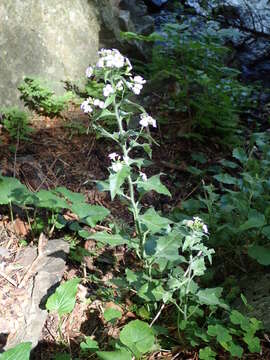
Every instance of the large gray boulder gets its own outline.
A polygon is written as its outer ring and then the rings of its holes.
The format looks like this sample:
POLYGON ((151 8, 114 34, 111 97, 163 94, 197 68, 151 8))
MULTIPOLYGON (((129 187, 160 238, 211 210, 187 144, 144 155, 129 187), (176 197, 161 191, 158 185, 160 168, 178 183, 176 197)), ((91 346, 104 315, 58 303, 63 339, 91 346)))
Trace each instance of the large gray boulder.
POLYGON ((54 89, 60 92, 60 81, 75 80, 84 76, 85 67, 96 60, 99 43, 99 26, 96 3, 92 0, 0 0, 0 106, 9 106, 18 103, 19 95, 17 88, 24 76, 34 76, 51 81, 54 89))

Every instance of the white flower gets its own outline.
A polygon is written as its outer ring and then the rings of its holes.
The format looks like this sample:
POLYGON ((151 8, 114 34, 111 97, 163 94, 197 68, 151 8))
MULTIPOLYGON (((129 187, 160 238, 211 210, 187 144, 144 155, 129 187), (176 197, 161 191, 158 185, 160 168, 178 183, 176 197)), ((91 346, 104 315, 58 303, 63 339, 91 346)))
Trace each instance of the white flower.
POLYGON ((147 181, 147 175, 144 173, 143 172, 139 172, 140 175, 143 181, 147 181))
POLYGON ((105 64, 104 63, 104 59, 102 58, 100 58, 97 63, 96 66, 99 68, 103 68, 105 64))
POLYGON ((95 106, 97 106, 101 109, 103 109, 105 105, 104 101, 102 101, 98 99, 94 99, 93 104, 95 106))
POLYGON ((83 112, 86 113, 91 113, 93 110, 89 103, 89 100, 88 99, 84 101, 81 105, 81 110, 85 111, 83 112))
POLYGON ((142 85, 146 83, 146 79, 145 81, 141 76, 135 76, 133 80, 134 82, 142 85))
POLYGON ((152 125, 153 127, 157 127, 156 120, 154 119, 146 113, 144 113, 140 115, 140 119, 141 119, 139 122, 141 126, 146 127, 149 125, 152 125))
POLYGON ((203 228, 202 226, 204 232, 207 234, 208 234, 208 229, 206 224, 203 224, 203 228))
POLYGON ((104 97, 108 97, 110 94, 114 93, 114 91, 113 87, 109 84, 107 84, 103 89, 103 93, 104 97))
POLYGON ((93 67, 89 66, 86 70, 86 77, 91 78, 92 74, 93 76, 93 71, 94 71, 93 67))
POLYGON ((121 79, 116 85, 116 89, 120 91, 124 90, 123 89, 123 82, 121 79))
POLYGON ((121 162, 116 162, 112 164, 112 168, 114 172, 119 172, 122 168, 123 166, 121 162))
POLYGON ((140 115, 141 119, 139 122, 142 127, 147 127, 148 126, 148 122, 147 117, 142 117, 142 114, 141 117, 140 115))
POLYGON ((117 153, 113 152, 114 153, 109 154, 109 158, 114 161, 118 158, 120 157, 117 153))
POLYGON ((133 93, 137 95, 139 95, 143 87, 141 84, 134 84, 132 88, 133 93))
POLYGON ((104 101, 99 101, 99 105, 100 109, 104 109, 105 105, 104 101))
POLYGON ((115 54, 114 59, 114 66, 117 68, 122 68, 125 64, 125 59, 119 52, 115 54))

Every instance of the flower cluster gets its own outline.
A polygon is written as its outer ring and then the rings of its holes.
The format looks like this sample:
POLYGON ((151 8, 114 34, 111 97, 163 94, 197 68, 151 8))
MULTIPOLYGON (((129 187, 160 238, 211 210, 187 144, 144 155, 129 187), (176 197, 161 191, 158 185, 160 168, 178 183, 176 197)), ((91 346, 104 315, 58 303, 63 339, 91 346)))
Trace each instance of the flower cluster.
POLYGON ((81 105, 81 110, 83 110, 85 114, 86 113, 90 113, 94 110, 92 106, 100 107, 98 108, 103 109, 105 105, 104 101, 98 99, 94 99, 90 97, 84 101, 81 105))
POLYGON ((134 94, 139 95, 143 87, 143 85, 147 82, 140 76, 135 76, 134 78, 130 77, 130 82, 127 82, 127 85, 129 89, 133 91, 134 94))
POLYGON ((122 169, 123 165, 121 161, 120 160, 121 156, 114 152, 110 154, 109 153, 109 157, 113 162, 111 167, 114 172, 118 172, 122 169))
MULTIPOLYGON (((105 81, 102 91, 104 98, 108 98, 112 94, 124 91, 126 87, 136 95, 140 94, 146 81, 143 77, 138 75, 134 76, 133 77, 131 73, 132 67, 128 58, 124 56, 116 49, 102 49, 98 52, 99 56, 99 59, 96 66, 89 66, 86 70, 86 76, 90 78, 95 75, 99 78, 102 69, 107 70, 116 69, 124 69, 124 74, 121 70, 122 77, 116 77, 117 80, 115 82, 105 81)), ((81 108, 85 113, 89 113, 93 112, 93 105, 101 109, 104 109, 105 105, 104 101, 89 98, 81 104, 81 108)), ((140 114, 140 120, 139 122, 142 127, 146 127, 150 125, 154 127, 157 127, 156 121, 150 116, 146 113, 140 114)), ((122 110, 120 108, 119 112, 122 110)))
POLYGON ((152 127, 157 127, 156 120, 151 117, 151 116, 146 113, 142 113, 140 116, 140 119, 139 123, 142 127, 146 127, 150 125, 154 126, 152 127))
POLYGON ((110 94, 114 93, 114 89, 113 89, 112 85, 108 84, 103 88, 103 93, 104 97, 108 97, 110 94))
POLYGON ((190 228, 194 230, 204 230, 202 231, 206 234, 208 234, 208 230, 207 225, 203 223, 202 219, 198 217, 193 217, 193 220, 188 220, 186 221, 186 225, 190 228))
POLYGON ((119 69, 124 67, 127 66, 128 70, 128 71, 132 71, 132 67, 130 62, 128 58, 124 57, 117 49, 111 49, 113 50, 107 49, 101 49, 99 52, 99 59, 96 65, 99 68, 117 68, 119 69))

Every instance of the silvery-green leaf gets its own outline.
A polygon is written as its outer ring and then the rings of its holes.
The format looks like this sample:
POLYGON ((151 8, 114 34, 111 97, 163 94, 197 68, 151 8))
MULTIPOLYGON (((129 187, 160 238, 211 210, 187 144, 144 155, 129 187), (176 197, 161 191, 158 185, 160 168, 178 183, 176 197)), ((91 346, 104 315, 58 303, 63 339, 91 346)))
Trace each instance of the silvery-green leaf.
POLYGON ((137 183, 138 188, 142 188, 145 191, 149 191, 153 190, 160 194, 163 194, 171 197, 171 195, 168 189, 161 183, 159 175, 154 175, 145 181, 141 180, 138 180, 137 183))
POLYGON ((123 165, 121 169, 118 172, 110 174, 109 179, 110 189, 111 197, 112 201, 118 193, 122 193, 120 191, 121 186, 122 186, 129 175, 130 173, 130 167, 126 165, 123 165))
POLYGON ((140 215, 140 221, 149 229, 152 234, 154 234, 162 230, 163 229, 167 229, 170 224, 174 222, 168 219, 169 218, 162 217, 156 212, 154 208, 150 208, 142 215, 140 215))

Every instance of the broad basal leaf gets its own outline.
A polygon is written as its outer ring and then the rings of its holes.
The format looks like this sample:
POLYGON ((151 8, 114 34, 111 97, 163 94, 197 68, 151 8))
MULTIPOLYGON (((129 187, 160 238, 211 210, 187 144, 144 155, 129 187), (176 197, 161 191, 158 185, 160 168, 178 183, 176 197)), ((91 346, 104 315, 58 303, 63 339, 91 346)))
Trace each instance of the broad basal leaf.
POLYGON ((66 201, 53 193, 53 192, 45 190, 40 190, 40 191, 36 193, 36 195, 38 199, 38 207, 45 208, 53 210, 62 209, 69 209, 70 207, 66 201))
POLYGON ((55 189, 54 192, 61 194, 65 199, 70 201, 72 203, 83 203, 85 200, 84 196, 82 194, 73 192, 64 187, 59 187, 55 189))
POLYGON ((78 285, 81 279, 75 278, 74 279, 67 281, 59 286, 56 290, 55 293, 50 296, 47 301, 46 306, 47 310, 52 311, 56 311, 60 317, 71 312, 73 309, 75 305, 77 290, 78 285))
POLYGON ((0 176, 0 205, 3 205, 11 203, 22 204, 30 204, 34 202, 35 200, 35 195, 28 190, 25 185, 21 184, 17 179, 13 178, 0 176))
POLYGON ((104 220, 105 217, 109 215, 109 210, 102 206, 86 204, 87 203, 76 203, 72 205, 71 210, 79 217, 80 221, 92 227, 94 227, 97 223, 98 222, 104 220))
POLYGON ((96 340, 91 339, 91 337, 87 336, 85 339, 85 341, 80 343, 80 348, 84 351, 94 352, 98 350, 99 350, 99 346, 96 340))
POLYGON ((96 233, 91 235, 91 238, 101 242, 104 244, 112 246, 116 246, 120 245, 127 244, 129 243, 129 239, 125 238, 119 234, 109 234, 106 232, 98 232, 96 233))
POLYGON ((132 355, 129 351, 123 350, 117 350, 115 351, 99 351, 96 353, 99 359, 104 360, 132 360, 132 355))
POLYGON ((269 266, 270 264, 270 248, 268 247, 261 246, 257 245, 255 245, 248 248, 248 254, 251 258, 255 259, 258 263, 265 266, 269 266))
POLYGON ((161 183, 159 174, 151 177, 145 181, 141 180, 137 181, 137 184, 138 188, 142 188, 143 190, 147 192, 153 190, 160 194, 171 196, 171 195, 168 189, 161 183))
POLYGON ((251 209, 249 213, 249 215, 248 220, 243 223, 240 227, 239 230, 242 231, 248 230, 254 228, 260 228, 264 226, 266 222, 266 220, 264 214, 261 213, 254 209, 251 209))
POLYGON ((135 320, 130 322, 121 330, 120 335, 120 341, 130 349, 133 354, 137 357, 141 355, 150 351, 154 345, 155 339, 153 331, 148 324, 139 320, 135 320))
POLYGON ((104 315, 103 313, 104 319, 108 322, 113 322, 119 319, 121 319, 122 315, 122 313, 121 311, 114 308, 107 308, 106 310, 105 308, 104 315))
POLYGON ((202 360, 215 360, 216 358, 217 353, 213 351, 210 347, 206 347, 202 349, 200 349, 199 354, 199 359, 202 360))
POLYGON ((0 355, 0 360, 29 360, 30 356, 31 346, 32 345, 31 342, 24 342, 26 343, 22 343, 13 348, 8 350, 1 354, 0 355))
POLYGON ((216 337, 218 342, 221 343, 226 343, 232 341, 232 337, 227 329, 223 326, 219 324, 215 324, 217 325, 209 325, 207 331, 208 335, 216 337))

